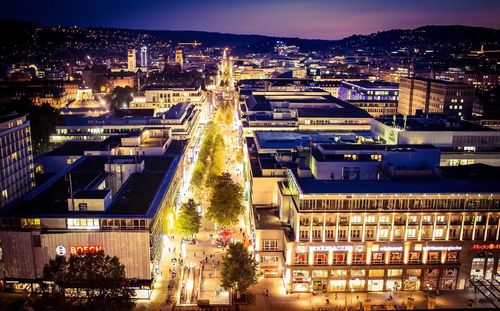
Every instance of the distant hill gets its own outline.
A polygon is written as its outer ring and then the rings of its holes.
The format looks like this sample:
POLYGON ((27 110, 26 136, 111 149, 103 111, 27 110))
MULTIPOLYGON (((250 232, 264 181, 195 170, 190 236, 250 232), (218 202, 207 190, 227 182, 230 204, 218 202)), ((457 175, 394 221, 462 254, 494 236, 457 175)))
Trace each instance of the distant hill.
POLYGON ((415 48, 428 50, 430 49, 444 53, 468 52, 472 49, 479 49, 482 43, 488 48, 499 49, 500 39, 500 30, 465 26, 425 26, 410 30, 391 30, 365 35, 354 35, 341 40, 334 41, 262 36, 258 35, 242 35, 197 31, 141 30, 110 28, 80 28, 60 26, 46 26, 33 23, 7 20, 0 20, 0 63, 7 63, 20 60, 41 61, 45 62, 77 57, 90 53, 94 56, 123 56, 126 48, 145 44, 158 49, 181 42, 197 41, 203 43, 204 47, 216 46, 221 47, 231 47, 234 53, 240 54, 249 53, 271 52, 276 41, 280 40, 300 47, 302 51, 313 51, 352 54, 362 49, 365 54, 385 55, 403 48, 411 51, 415 48))
POLYGON ((468 52, 472 49, 479 49, 481 44, 485 44, 486 47, 497 49, 500 44, 500 30, 487 28, 455 25, 450 26, 425 26, 410 30, 404 30, 398 29, 379 32, 368 35, 354 35, 343 39, 337 42, 336 47, 349 50, 380 51, 392 52, 402 48, 416 48, 434 50, 450 53, 451 52, 468 52))

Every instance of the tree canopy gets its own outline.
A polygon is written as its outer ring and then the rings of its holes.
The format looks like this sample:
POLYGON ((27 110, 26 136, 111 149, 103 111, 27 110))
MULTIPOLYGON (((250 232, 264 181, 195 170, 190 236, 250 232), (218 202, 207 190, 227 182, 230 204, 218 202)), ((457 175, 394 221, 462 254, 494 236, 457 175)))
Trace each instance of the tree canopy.
POLYGON ((114 88, 112 92, 106 96, 107 99, 110 103, 110 107, 112 110, 121 109, 128 109, 129 105, 129 104, 133 99, 133 95, 132 97, 133 90, 129 86, 121 87, 119 86, 114 88))
POLYGON ((192 175, 191 184, 198 194, 207 189, 212 187, 214 178, 223 172, 224 166, 224 154, 225 148, 224 139, 217 124, 210 122, 205 127, 205 136, 201 146, 196 165, 192 175))
POLYGON ((198 205, 193 199, 189 199, 188 201, 182 204, 177 219, 176 224, 176 228, 178 232, 182 235, 187 237, 192 236, 198 233, 201 225, 201 220, 202 218, 200 214, 197 209, 198 205))
POLYGON ((237 223, 239 215, 244 211, 243 198, 243 190, 241 186, 232 180, 230 173, 224 173, 216 177, 215 177, 210 200, 210 204, 207 210, 206 217, 212 220, 222 226, 228 226, 237 223))
POLYGON ((129 288, 130 282, 125 276, 125 267, 120 263, 118 258, 105 255, 103 251, 95 253, 73 255, 68 258, 64 256, 57 256, 44 266, 43 272, 44 280, 40 284, 39 298, 35 300, 34 305, 35 310, 70 310, 74 309, 83 310, 131 310, 134 306, 134 291, 129 288))
POLYGON ((242 243, 239 242, 234 244, 230 244, 226 254, 223 258, 221 271, 222 285, 225 289, 230 289, 235 290, 237 295, 246 291, 246 290, 257 282, 257 262, 253 259, 251 254, 245 248, 242 243))

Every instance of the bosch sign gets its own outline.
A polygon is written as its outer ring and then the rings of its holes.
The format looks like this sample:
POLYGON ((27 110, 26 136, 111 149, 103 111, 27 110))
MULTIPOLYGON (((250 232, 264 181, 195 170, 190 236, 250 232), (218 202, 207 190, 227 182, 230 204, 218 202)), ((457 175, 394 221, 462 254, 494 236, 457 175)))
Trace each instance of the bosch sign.
POLYGON ((102 246, 94 245, 88 245, 86 246, 71 246, 70 249, 70 255, 81 254, 96 253, 96 252, 104 250, 102 246))

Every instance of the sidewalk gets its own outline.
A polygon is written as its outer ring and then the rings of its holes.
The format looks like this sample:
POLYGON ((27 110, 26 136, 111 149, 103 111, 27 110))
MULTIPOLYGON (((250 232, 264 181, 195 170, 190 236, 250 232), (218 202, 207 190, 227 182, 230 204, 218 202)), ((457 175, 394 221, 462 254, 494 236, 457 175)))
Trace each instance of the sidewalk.
MULTIPOLYGON (((374 309, 380 309, 384 308, 391 292, 380 292, 338 293, 330 293, 313 295, 309 293, 302 293, 286 294, 283 285, 282 280, 278 278, 269 278, 267 279, 262 279, 254 286, 249 291, 255 295, 255 301, 253 305, 242 306, 241 310, 253 311, 294 310, 310 310, 317 308, 331 306, 356 306, 356 302, 363 302, 369 298, 374 309), (263 295, 264 289, 268 289, 270 293, 270 298, 263 295), (326 299, 329 299, 329 305, 326 304, 326 299)), ((442 291, 440 295, 436 297, 436 309, 450 309, 465 308, 467 300, 474 299, 474 293, 469 291, 442 291)), ((409 292, 403 291, 392 294, 394 305, 398 307, 404 303, 406 306, 408 297, 414 298, 414 309, 427 309, 427 293, 420 291, 409 292)), ((474 308, 489 308, 493 309, 491 304, 475 302, 474 308)))

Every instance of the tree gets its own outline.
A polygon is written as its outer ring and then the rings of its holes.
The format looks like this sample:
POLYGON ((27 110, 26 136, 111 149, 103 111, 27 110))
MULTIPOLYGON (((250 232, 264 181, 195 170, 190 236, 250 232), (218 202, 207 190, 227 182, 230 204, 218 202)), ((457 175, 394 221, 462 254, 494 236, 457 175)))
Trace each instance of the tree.
POLYGON ((128 109, 129 105, 129 104, 133 99, 132 92, 134 91, 129 86, 121 87, 117 86, 119 87, 115 87, 111 93, 107 98, 110 102, 110 107, 112 110, 121 109, 128 109))
POLYGON ((244 208, 243 201, 243 190, 241 186, 233 181, 229 173, 223 173, 223 174, 215 177, 210 200, 210 204, 207 210, 206 217, 214 221, 221 226, 228 226, 232 224, 237 223, 239 215, 243 212, 244 208))
POLYGON ((184 236, 192 236, 198 233, 201 225, 201 220, 202 218, 199 212, 197 211, 198 205, 193 199, 189 199, 188 201, 182 204, 179 214, 177 218, 176 227, 179 233, 184 236))
POLYGON ((222 278, 222 286, 227 290, 231 289, 235 291, 238 299, 241 293, 245 292, 246 290, 257 282, 257 263, 246 249, 240 241, 234 244, 230 244, 227 253, 222 260, 221 276, 222 278))
POLYGON ((24 97, 23 99, 9 102, 9 103, 2 107, 0 114, 6 114, 10 112, 16 112, 20 115, 28 114, 28 120, 30 120, 31 134, 33 150, 34 154, 37 155, 48 150, 49 148, 49 138, 52 133, 55 132, 55 128, 59 120, 59 111, 46 103, 39 105, 33 104, 30 99, 24 97))
POLYGON ((130 282, 125 276, 125 267, 119 261, 117 257, 110 257, 101 252, 73 255, 68 258, 64 256, 57 256, 44 266, 43 272, 44 280, 40 284, 40 296, 34 303, 35 310, 64 310, 77 308, 81 310, 130 310, 135 306, 134 298, 135 292, 129 287, 130 282))

